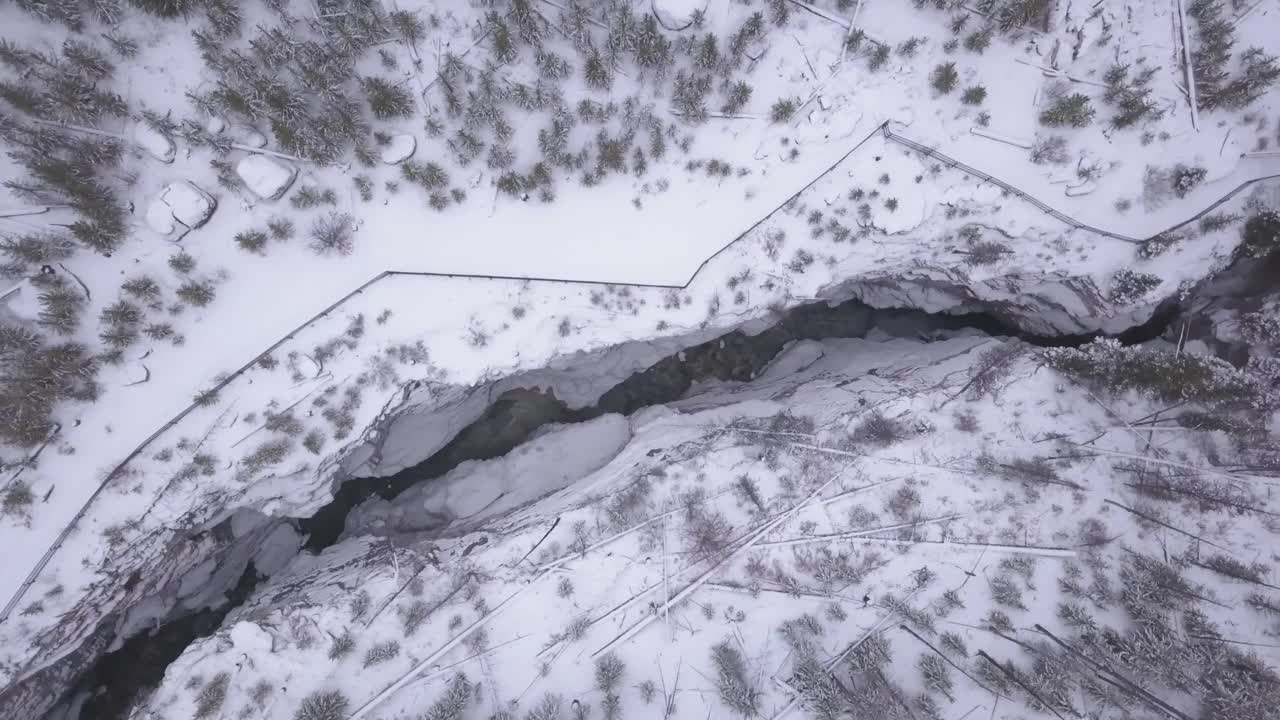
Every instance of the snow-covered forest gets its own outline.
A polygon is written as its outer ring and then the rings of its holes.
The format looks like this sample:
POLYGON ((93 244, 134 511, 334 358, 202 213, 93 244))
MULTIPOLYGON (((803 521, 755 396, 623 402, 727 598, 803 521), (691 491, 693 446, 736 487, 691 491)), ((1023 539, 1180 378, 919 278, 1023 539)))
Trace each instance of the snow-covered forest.
POLYGON ((352 718, 889 717, 1271 718, 1280 702, 1280 578, 1274 575, 1280 332, 1280 3, 1275 0, 168 0, 13 0, 0 13, 0 510, 0 718, 352 718), (112 669, 138 656, 136 677, 112 669))

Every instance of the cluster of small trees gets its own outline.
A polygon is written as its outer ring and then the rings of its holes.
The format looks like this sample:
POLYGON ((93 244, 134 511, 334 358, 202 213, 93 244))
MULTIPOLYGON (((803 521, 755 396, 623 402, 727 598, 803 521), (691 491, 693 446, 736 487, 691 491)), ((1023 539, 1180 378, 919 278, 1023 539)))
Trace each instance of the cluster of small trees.
POLYGON ((1134 75, 1130 75, 1130 67, 1116 63, 1109 68, 1103 77, 1107 87, 1103 99, 1116 108, 1116 113, 1111 120, 1112 126, 1116 128, 1130 127, 1144 120, 1159 120, 1165 113, 1151 97, 1150 83, 1157 69, 1153 67, 1146 68, 1134 75))
MULTIPOLYGON (((214 22, 214 17, 225 18, 225 12, 209 12, 210 26, 193 32, 204 63, 220 77, 216 87, 206 93, 187 93, 194 105, 210 113, 267 123, 282 149, 315 160, 326 161, 338 158, 352 147, 364 147, 371 127, 357 98, 362 93, 371 114, 378 119, 405 117, 415 111, 412 95, 403 87, 376 76, 357 78, 354 63, 375 44, 394 38, 416 38, 423 33, 423 23, 409 12, 384 13, 380 4, 361 0, 320 0, 317 15, 304 22, 289 15, 283 6, 279 8, 281 25, 259 26, 257 35, 249 40, 247 52, 227 42, 241 35, 240 23, 214 22)), ((368 151, 356 154, 364 162, 372 162, 373 156, 368 151)))
POLYGON ((1221 0, 1193 0, 1186 11, 1195 21, 1195 47, 1192 52, 1192 64, 1199 108, 1203 110, 1221 109, 1238 110, 1248 106, 1264 94, 1280 77, 1280 61, 1256 47, 1248 48, 1239 55, 1239 70, 1232 76, 1229 67, 1236 40, 1233 23, 1227 17, 1221 0))
POLYGON ((1050 92, 1051 100, 1049 107, 1042 111, 1039 118, 1041 124, 1051 127, 1086 127, 1091 123, 1096 112, 1089 97, 1081 93, 1068 92, 1063 88, 1055 88, 1050 92))
POLYGON ((1136 391, 1166 403, 1186 402, 1198 404, 1206 408, 1224 411, 1240 410, 1246 412, 1274 407, 1278 398, 1260 379, 1215 357, 1136 346, 1126 346, 1113 339, 1101 339, 1079 348, 1052 348, 1043 353, 1047 363, 1056 370, 1098 385, 1114 393, 1136 391))
POLYGON ((58 54, 30 51, 6 40, 0 40, 0 62, 18 75, 18 80, 0 80, 0 99, 24 115, 0 115, 0 136, 11 148, 8 155, 28 172, 27 178, 6 180, 4 186, 24 200, 42 204, 67 204, 77 211, 79 218, 69 230, 80 243, 104 253, 111 253, 124 239, 126 210, 108 178, 124 157, 120 142, 111 138, 76 136, 56 125, 60 123, 92 124, 106 118, 127 116, 127 108, 121 96, 101 88, 109 82, 115 67, 105 55, 87 42, 68 38, 58 54))
POLYGON ((34 446, 46 438, 53 426, 52 411, 58 402, 66 400, 89 401, 95 399, 99 391, 96 381, 97 360, 86 346, 75 342, 56 342, 30 329, 15 324, 2 323, 0 329, 0 402, 7 410, 0 418, 0 439, 21 446, 34 446))

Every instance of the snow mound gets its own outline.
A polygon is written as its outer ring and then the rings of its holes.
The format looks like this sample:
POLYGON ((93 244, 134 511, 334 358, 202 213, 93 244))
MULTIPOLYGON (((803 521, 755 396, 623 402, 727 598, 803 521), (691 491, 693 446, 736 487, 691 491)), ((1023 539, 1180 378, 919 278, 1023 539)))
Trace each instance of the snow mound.
POLYGON ((179 181, 169 185, 157 196, 148 203, 145 213, 145 220, 149 228, 161 235, 169 235, 176 230, 179 223, 190 229, 198 228, 206 222, 216 209, 216 200, 207 193, 188 181, 179 181))
POLYGON ((237 164, 236 173, 254 194, 264 199, 278 199, 289 189, 297 174, 296 168, 265 155, 252 154, 242 158, 237 164))
POLYGON ((683 30, 692 23, 694 11, 705 10, 707 4, 706 0, 652 0, 652 6, 653 12, 661 24, 665 27, 672 30, 683 30))
POLYGON ((133 131, 134 140, 149 154, 156 159, 166 163, 172 163, 176 154, 176 145, 169 137, 145 122, 140 122, 135 124, 133 131))
MULTIPOLYGON (((213 213, 217 204, 213 197, 188 181, 180 181, 169 185, 159 196, 159 200, 169 208, 173 219, 193 230, 203 225, 213 213)), ((150 209, 148 215, 150 220, 150 209)))
POLYGON ((145 214, 145 219, 149 228, 160 235, 168 235, 175 230, 175 224, 171 208, 165 203, 161 197, 156 197, 149 202, 145 214))
POLYGON ((267 143, 267 139, 262 133, 249 125, 237 124, 232 127, 230 132, 237 142, 256 148, 263 148, 267 143))
POLYGON ((398 164, 411 157, 416 150, 416 139, 413 135, 405 134, 400 134, 392 137, 389 143, 381 152, 381 159, 383 163, 391 165, 398 164))

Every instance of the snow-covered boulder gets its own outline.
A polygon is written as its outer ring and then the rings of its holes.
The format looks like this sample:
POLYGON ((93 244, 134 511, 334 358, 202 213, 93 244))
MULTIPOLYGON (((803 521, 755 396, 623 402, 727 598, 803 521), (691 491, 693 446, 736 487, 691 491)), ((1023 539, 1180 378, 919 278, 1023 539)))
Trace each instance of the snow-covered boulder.
POLYGON ((176 221, 189 228, 194 229, 203 225, 213 213, 217 205, 216 201, 212 196, 189 181, 179 181, 168 185, 159 197, 171 210, 172 216, 176 221))
POLYGON ((226 123, 224 119, 218 116, 211 116, 206 123, 206 130, 212 134, 220 134, 226 129, 226 123))
POLYGON ((174 231, 176 227, 171 208, 159 196, 149 201, 145 214, 145 220, 149 228, 160 235, 168 235, 174 231))
POLYGON ((390 141, 381 152, 381 159, 383 163, 392 165, 400 163, 411 157, 416 150, 416 138, 409 134, 400 134, 392 137, 390 141))
POLYGON ((178 181, 167 186, 154 198, 148 203, 145 213, 145 221, 152 230, 161 235, 169 235, 178 229, 179 224, 193 230, 203 225, 213 213, 217 205, 216 201, 212 196, 188 181, 178 181))
POLYGON ((234 141, 251 147, 258 148, 266 147, 267 139, 261 132, 251 126, 242 124, 238 124, 231 127, 229 131, 234 141))
POLYGON ((144 122, 139 122, 134 125, 133 132, 134 139, 151 157, 166 163, 172 163, 176 155, 176 146, 173 140, 148 123, 144 122))
POLYGON ((672 30, 682 30, 691 25, 695 11, 705 11, 707 0, 652 0, 652 9, 659 22, 665 27, 672 30))
POLYGON ((264 199, 278 199, 287 191, 297 176, 297 168, 265 155, 252 154, 243 158, 237 163, 236 170, 238 176, 254 194, 264 199))

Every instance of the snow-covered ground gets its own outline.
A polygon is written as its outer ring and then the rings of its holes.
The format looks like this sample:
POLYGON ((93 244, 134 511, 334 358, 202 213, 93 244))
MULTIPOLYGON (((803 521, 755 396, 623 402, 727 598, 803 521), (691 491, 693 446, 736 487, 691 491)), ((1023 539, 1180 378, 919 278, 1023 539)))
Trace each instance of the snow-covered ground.
MULTIPOLYGON (((978 707, 985 718, 1051 717, 1056 712, 1120 718, 1121 708, 1148 713, 1140 699, 1082 695, 1093 673, 1049 644, 1037 625, 1081 648, 1089 636, 1061 608, 1070 603, 1096 625, 1123 629, 1138 558, 1181 574, 1198 598, 1167 600, 1273 664, 1279 656, 1270 640, 1280 629, 1245 602, 1260 587, 1184 563, 1224 552, 1243 561, 1271 561, 1272 503, 1257 484, 1246 494, 1256 511, 1245 514, 1151 501, 1129 487, 1138 469, 1203 468, 1220 440, 1204 434, 1200 447, 1180 442, 1185 434, 1123 425, 1160 408, 1135 397, 1099 398, 1041 364, 1029 351, 977 381, 994 353, 1017 349, 986 338, 962 338, 929 344, 906 340, 803 342, 791 348, 749 386, 705 385, 685 400, 631 417, 628 442, 608 445, 609 462, 565 488, 547 471, 530 490, 544 497, 464 532, 425 542, 406 534, 348 539, 316 556, 302 555, 206 640, 196 642, 167 672, 164 684, 138 716, 185 717, 209 700, 208 686, 222 684, 217 711, 291 718, 309 695, 337 691, 351 717, 412 718, 443 698, 458 672, 471 684, 463 717, 529 716, 546 693, 602 711, 606 693, 595 685, 594 667, 610 653, 626 667, 617 689, 622 717, 732 717, 711 648, 726 641, 741 657, 754 715, 823 717, 801 663, 811 657, 848 683, 850 649, 871 642, 890 646, 881 678, 921 717, 960 717, 978 707), (946 659, 950 683, 929 687, 916 664, 932 654, 946 659), (1030 691, 992 673, 979 652, 1017 667, 1030 691), (919 695, 930 696, 942 715, 921 710, 919 695)), ((528 453, 446 478, 431 492, 441 498, 501 484, 513 465, 535 475, 556 466, 556 455, 581 446, 583 428, 547 432, 528 453)), ((1208 690, 1178 692, 1149 677, 1140 683, 1193 718, 1208 690)), ((1116 656, 1107 663, 1125 676, 1158 659, 1116 656)), ((440 502, 423 497, 403 500, 431 512, 440 502)), ((855 671, 851 691, 867 682, 855 671)))
MULTIPOLYGON (((37 501, 0 519, 0 543, 19 549, 1 560, 0 600, 21 597, 0 625, 0 687, 62 656, 111 608, 123 608, 170 578, 161 572, 127 593, 119 588, 121 569, 144 567, 174 536, 247 508, 278 515, 301 515, 326 501, 334 478, 373 438, 364 431, 404 404, 409 382, 447 395, 524 372, 573 366, 618 343, 655 339, 654 347, 617 358, 612 373, 620 377, 679 347, 814 297, 860 297, 875 304, 955 311, 994 307, 1038 332, 1118 331, 1145 319, 1160 300, 1224 265, 1239 239, 1236 225, 1192 234, 1158 258, 1139 258, 1133 246, 1068 228, 1020 200, 886 140, 875 131, 883 123, 1026 192, 1083 223, 1141 238, 1181 222, 1245 181, 1280 173, 1278 157, 1239 158, 1274 130, 1256 118, 1275 114, 1276 92, 1255 103, 1253 114, 1205 113, 1194 130, 1180 91, 1168 3, 1109 3, 1085 22, 1071 3, 1058 3, 1049 33, 996 39, 983 53, 944 50, 949 14, 900 2, 858 2, 857 27, 894 47, 914 36, 926 38, 910 58, 895 51, 880 71, 868 69, 869 42, 856 52, 842 49, 853 10, 821 2, 821 17, 792 2, 789 21, 752 47, 763 54, 741 73, 755 89, 741 115, 688 126, 670 114, 669 87, 621 74, 608 94, 591 90, 575 77, 565 88, 568 101, 641 99, 674 132, 667 157, 650 159, 647 175, 616 174, 589 188, 562 177, 553 203, 502 195, 484 162, 462 168, 423 126, 423 115, 376 125, 393 137, 378 160, 396 162, 414 137, 414 160, 442 163, 466 200, 437 213, 427 207, 427 192, 402 179, 398 166, 329 165, 254 154, 262 130, 222 122, 248 187, 220 188, 210 152, 176 138, 176 152, 130 119, 97 128, 137 141, 127 193, 136 208, 129 241, 109 258, 82 252, 64 264, 91 291, 78 339, 97 346, 95 318, 125 280, 147 274, 159 283, 165 307, 147 318, 172 324, 175 336, 129 346, 122 363, 102 369, 103 394, 95 403, 59 407, 57 436, 20 477, 37 501), (1050 82, 1037 64, 1097 83, 1113 60, 1140 56, 1163 69, 1152 86, 1168 112, 1145 129, 1108 130, 1099 86, 1073 82, 1093 96, 1100 120, 1087 128, 1052 131, 1068 139, 1068 165, 1035 165, 1022 145, 1047 131, 1035 123, 1050 82), (200 228, 151 227, 153 200, 187 181, 217 198, 217 210, 200 228), (1170 168, 1179 163, 1205 165, 1207 179, 1183 198, 1143 201, 1147 167, 1170 168), (307 247, 311 224, 331 212, 350 213, 356 230, 350 254, 320 256, 307 247), (978 108, 929 87, 930 70, 946 59, 958 64, 962 86, 984 83, 988 99, 978 108), (293 220, 294 238, 267 244, 264 257, 238 248, 234 236, 282 217, 293 220), (1113 274, 1123 267, 1151 274, 1160 282, 1143 297, 1112 300, 1113 274), (189 277, 210 282, 217 296, 203 308, 174 302, 174 293, 189 277), (306 187, 335 189, 334 205, 295 209, 292 201, 306 187), (193 408, 191 399, 269 348, 270 354, 193 408), (1092 193, 1068 196, 1082 162, 1099 168, 1092 193), (978 239, 1002 244, 991 265, 965 262, 978 239), (269 413, 292 411, 300 431, 264 431, 269 413), (1079 38, 1097 39, 1107 21, 1110 43, 1091 45, 1072 63, 1066 49, 1079 38), (794 97, 800 110, 783 123, 769 120, 773 103, 794 97), (365 174, 372 184, 372 199, 364 201, 352 179, 365 174), (195 260, 193 272, 169 269, 180 252, 195 260), (1016 145, 971 132, 985 108, 989 133, 1016 145), (267 199, 297 171, 297 178, 279 201, 267 199), (357 293, 314 322, 307 321, 359 287, 357 293)), ((118 63, 114 86, 132 108, 206 120, 184 98, 185 91, 212 85, 186 23, 152 19, 128 8, 122 23, 141 44, 138 57, 118 63)), ((412 86, 431 82, 444 49, 490 51, 476 25, 484 8, 401 0, 395 6, 441 20, 416 47, 386 43, 399 65, 390 75, 412 86)), ((0 18, 25 43, 55 51, 66 32, 6 4, 0 18)), ((740 2, 705 3, 706 30, 728 37, 754 10, 740 2)), ((1264 1, 1239 28, 1242 43, 1278 50, 1268 26, 1280 9, 1264 1)), ((65 209, 1 220, 0 230, 17 233, 74 219, 65 209)), ((4 305, 18 319, 33 319, 40 310, 33 285, 20 285, 4 305)), ((679 29, 698 3, 661 1, 664 25, 679 29)), ((516 129, 520 149, 532 148, 545 117, 532 115, 516 129)), ((444 427, 401 461, 410 465, 447 437, 444 427)), ((250 3, 244 27, 274 20, 264 7, 250 3)), ((605 384, 586 383, 575 402, 587 405, 605 384)), ((1237 212, 1252 195, 1249 190, 1221 209, 1237 212)), ((420 110, 439 113, 440 100, 430 94, 420 110)), ((21 172, 6 158, 0 165, 6 179, 21 172)), ((413 396, 418 411, 431 412, 432 401, 413 396)))

